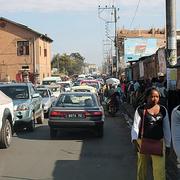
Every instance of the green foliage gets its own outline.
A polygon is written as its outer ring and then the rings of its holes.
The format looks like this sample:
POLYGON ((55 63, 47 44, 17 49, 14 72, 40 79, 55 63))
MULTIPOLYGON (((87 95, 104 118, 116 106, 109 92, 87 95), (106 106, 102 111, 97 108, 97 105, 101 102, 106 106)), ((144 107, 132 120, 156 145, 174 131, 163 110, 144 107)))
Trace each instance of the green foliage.
POLYGON ((83 57, 78 53, 73 53, 69 55, 65 54, 62 54, 61 57, 59 53, 55 55, 54 55, 52 60, 51 63, 51 67, 53 68, 57 68, 59 73, 62 73, 68 75, 78 74, 82 73, 83 65, 84 67, 84 62, 85 58, 83 57))

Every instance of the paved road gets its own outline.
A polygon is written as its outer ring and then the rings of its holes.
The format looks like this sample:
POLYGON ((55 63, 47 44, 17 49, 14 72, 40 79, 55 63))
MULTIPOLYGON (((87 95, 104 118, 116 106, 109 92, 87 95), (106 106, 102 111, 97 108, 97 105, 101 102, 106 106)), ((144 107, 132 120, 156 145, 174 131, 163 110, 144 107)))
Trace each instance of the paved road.
POLYGON ((136 165, 135 158, 130 141, 130 131, 125 121, 121 115, 117 117, 107 117, 105 123, 105 131, 103 139, 92 136, 91 132, 79 131, 62 131, 60 132, 57 140, 50 140, 49 135, 49 130, 47 123, 43 125, 39 125, 33 133, 21 132, 14 135, 12 144, 10 148, 6 150, 0 150, 0 180, 93 180, 134 180, 135 178, 135 169, 136 165))

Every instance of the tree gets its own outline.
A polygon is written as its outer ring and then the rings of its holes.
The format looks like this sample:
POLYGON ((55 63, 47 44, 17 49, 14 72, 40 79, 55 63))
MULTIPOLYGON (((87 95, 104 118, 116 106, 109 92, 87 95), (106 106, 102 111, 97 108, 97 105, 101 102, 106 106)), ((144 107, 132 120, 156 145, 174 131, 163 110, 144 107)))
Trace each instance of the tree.
POLYGON ((59 54, 55 54, 52 59, 51 63, 51 67, 54 68, 58 68, 59 69, 60 58, 60 54, 58 53, 59 54))
POLYGON ((83 57, 78 53, 72 53, 69 55, 68 55, 65 53, 60 56, 59 53, 55 55, 54 55, 51 63, 52 67, 53 68, 57 68, 59 73, 62 73, 68 75, 78 74, 82 73, 82 67, 84 66, 84 62, 85 58, 83 57))

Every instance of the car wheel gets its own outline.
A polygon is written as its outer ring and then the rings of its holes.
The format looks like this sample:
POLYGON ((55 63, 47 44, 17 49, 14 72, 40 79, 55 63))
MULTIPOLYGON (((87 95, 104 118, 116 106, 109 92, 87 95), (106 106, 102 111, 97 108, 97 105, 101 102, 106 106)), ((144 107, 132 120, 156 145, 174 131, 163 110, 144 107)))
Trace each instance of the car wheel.
POLYGON ((33 132, 35 129, 35 117, 33 113, 32 118, 32 119, 28 124, 27 129, 29 132, 33 132))
POLYGON ((103 126, 99 126, 101 127, 96 127, 95 132, 96 130, 96 136, 99 137, 103 137, 104 133, 104 129, 103 126))
POLYGON ((50 128, 50 135, 51 139, 52 139, 56 138, 57 134, 57 130, 56 130, 52 128, 50 128))
POLYGON ((44 113, 42 109, 40 117, 37 118, 37 123, 39 124, 43 124, 44 120, 44 113))
POLYGON ((4 122, 3 120, 2 130, 1 128, 0 137, 0 148, 8 148, 10 145, 12 138, 12 128, 9 120, 7 118, 4 122))

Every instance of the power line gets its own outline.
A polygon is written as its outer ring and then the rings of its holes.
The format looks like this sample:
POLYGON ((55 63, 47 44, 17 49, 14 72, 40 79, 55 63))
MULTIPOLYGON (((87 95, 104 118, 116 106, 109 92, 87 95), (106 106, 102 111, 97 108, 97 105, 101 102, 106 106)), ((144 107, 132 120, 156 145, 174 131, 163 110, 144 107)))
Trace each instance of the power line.
POLYGON ((132 25, 137 14, 137 12, 139 8, 140 2, 142 0, 138 0, 138 3, 135 10, 134 15, 130 24, 130 28, 128 29, 131 29, 132 25))

